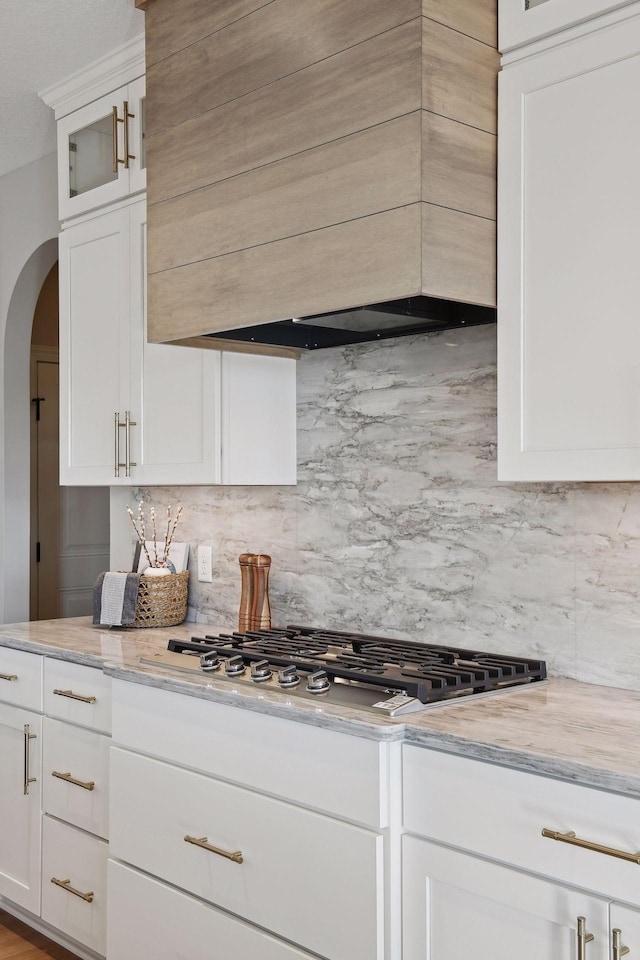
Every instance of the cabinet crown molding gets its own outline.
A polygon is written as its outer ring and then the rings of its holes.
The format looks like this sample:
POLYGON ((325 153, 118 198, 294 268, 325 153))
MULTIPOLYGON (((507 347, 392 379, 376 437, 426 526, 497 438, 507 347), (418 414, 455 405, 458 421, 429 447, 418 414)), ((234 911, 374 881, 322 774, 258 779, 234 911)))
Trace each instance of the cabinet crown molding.
POLYGON ((94 62, 88 67, 41 91, 38 95, 46 104, 54 109, 56 120, 142 75, 145 73, 145 34, 141 34, 94 62))

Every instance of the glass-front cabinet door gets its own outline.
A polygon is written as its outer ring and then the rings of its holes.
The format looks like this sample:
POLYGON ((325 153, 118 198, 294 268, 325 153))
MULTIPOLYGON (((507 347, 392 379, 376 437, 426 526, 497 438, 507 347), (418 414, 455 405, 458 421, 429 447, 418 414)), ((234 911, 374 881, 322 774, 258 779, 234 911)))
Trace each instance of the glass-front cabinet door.
POLYGON ((146 166, 144 146, 144 78, 139 78, 61 119, 58 123, 59 207, 61 220, 146 189, 146 166))
POLYGON ((499 48, 502 53, 547 36, 630 4, 634 0, 499 0, 499 48))

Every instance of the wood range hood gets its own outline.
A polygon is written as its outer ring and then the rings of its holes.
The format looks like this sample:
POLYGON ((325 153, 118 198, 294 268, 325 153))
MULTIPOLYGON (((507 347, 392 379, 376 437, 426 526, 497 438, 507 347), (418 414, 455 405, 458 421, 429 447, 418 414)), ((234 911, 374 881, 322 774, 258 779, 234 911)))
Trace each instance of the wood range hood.
POLYGON ((320 346, 315 328, 328 326, 331 343, 368 339, 378 316, 381 337, 424 327, 434 329, 495 319, 495 246, 497 30, 496 0, 180 0, 137 0, 146 9, 148 222, 148 340, 193 343, 196 337, 218 338, 209 345, 231 347, 236 339, 300 347, 320 346), (353 328, 352 339, 339 330, 353 328))

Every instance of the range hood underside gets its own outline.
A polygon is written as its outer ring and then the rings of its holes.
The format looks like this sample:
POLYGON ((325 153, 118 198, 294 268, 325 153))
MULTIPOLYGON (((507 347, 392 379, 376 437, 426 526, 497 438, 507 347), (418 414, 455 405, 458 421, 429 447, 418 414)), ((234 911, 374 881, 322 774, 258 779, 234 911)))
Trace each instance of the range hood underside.
POLYGON ((354 309, 262 324, 210 334, 209 338, 312 350, 441 331, 455 328, 496 322, 496 309, 424 296, 408 298, 373 304, 354 309))

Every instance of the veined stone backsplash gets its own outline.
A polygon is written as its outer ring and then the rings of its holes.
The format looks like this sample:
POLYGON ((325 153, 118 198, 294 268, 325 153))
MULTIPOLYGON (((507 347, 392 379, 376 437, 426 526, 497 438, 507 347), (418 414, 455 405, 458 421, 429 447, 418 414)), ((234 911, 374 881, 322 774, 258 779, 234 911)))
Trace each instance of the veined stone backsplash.
POLYGON ((496 481, 496 330, 489 326, 310 353, 298 365, 298 487, 147 487, 138 493, 162 510, 171 502, 185 505, 179 539, 213 544, 214 584, 190 583, 191 614, 200 621, 236 626, 240 592, 239 553, 265 551, 273 557, 270 587, 273 624, 306 623, 545 658, 553 674, 640 689, 640 484, 505 484, 496 481))

